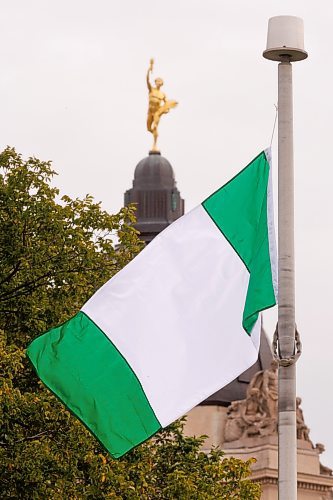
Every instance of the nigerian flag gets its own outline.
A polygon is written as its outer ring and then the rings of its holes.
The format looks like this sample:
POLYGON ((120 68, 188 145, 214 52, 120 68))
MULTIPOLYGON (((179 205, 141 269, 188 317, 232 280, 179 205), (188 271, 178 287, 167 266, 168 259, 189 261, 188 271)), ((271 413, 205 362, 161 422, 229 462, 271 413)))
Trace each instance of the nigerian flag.
POLYGON ((265 150, 236 176, 202 203, 168 227, 122 270, 100 288, 72 319, 35 339, 27 349, 27 354, 44 384, 78 417, 114 457, 119 457, 185 413, 250 367, 257 359, 261 326, 260 311, 275 305, 276 264, 271 191, 269 153, 265 150))

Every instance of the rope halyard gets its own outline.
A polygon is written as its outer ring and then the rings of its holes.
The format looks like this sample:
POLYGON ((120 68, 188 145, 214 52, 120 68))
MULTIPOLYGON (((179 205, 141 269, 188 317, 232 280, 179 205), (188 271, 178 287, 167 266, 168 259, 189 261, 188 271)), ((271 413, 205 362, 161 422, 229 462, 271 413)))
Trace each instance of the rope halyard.
POLYGON ((272 132, 270 144, 270 149, 272 146, 272 144, 275 132, 276 125, 278 113, 278 105, 276 104, 274 104, 276 112, 275 111, 275 116, 272 132))

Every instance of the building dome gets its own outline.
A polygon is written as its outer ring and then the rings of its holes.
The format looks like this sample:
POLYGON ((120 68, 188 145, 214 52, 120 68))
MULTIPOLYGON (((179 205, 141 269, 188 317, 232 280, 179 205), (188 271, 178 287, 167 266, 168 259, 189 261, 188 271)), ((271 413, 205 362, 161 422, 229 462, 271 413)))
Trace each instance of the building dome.
POLYGON ((158 153, 150 153, 149 156, 139 162, 135 169, 134 176, 133 187, 144 189, 171 189, 175 187, 175 178, 172 166, 169 161, 158 153))
POLYGON ((135 169, 133 183, 133 187, 126 192, 124 197, 125 205, 132 203, 136 204, 137 210, 136 212, 137 222, 135 226, 139 231, 143 240, 148 244, 158 234, 170 224, 184 214, 184 203, 177 188, 173 169, 169 161, 158 153, 150 151, 149 156, 139 162, 135 169))

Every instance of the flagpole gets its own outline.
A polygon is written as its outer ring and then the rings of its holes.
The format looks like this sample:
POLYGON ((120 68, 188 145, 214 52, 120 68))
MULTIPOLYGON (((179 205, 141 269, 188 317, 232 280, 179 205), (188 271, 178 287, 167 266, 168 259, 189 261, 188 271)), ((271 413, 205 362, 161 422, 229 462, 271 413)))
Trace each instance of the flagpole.
MULTIPOLYGON (((287 55, 285 60, 278 65, 278 104, 279 108, 278 121, 278 216, 278 240, 279 260, 278 269, 279 275, 278 288, 279 292, 278 315, 278 331, 279 353, 282 359, 290 358, 294 354, 295 342, 295 297, 294 274, 294 193, 293 150, 293 118, 292 95, 292 66, 287 55)), ((279 397, 278 401, 279 431, 279 498, 292 500, 297 498, 297 451, 296 428, 296 365, 285 366, 279 365, 279 397)))
POLYGON ((278 69, 278 220, 278 242, 279 258, 278 269, 279 273, 278 282, 278 324, 276 336, 277 351, 276 355, 279 362, 278 424, 279 453, 278 476, 279 500, 297 500, 297 447, 296 424, 296 367, 295 363, 297 359, 295 329, 295 290, 294 267, 294 177, 293 154, 293 115, 292 62, 307 58, 303 43, 303 21, 299 18, 291 16, 278 16, 270 19, 268 28, 267 47, 263 54, 265 58, 279 62, 278 69))

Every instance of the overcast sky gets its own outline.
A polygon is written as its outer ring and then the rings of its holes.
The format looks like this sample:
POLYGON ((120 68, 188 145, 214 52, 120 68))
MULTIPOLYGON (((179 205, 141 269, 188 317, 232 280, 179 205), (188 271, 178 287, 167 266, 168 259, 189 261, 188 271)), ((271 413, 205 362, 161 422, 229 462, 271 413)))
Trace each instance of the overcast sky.
MULTIPOLYGON (((332 265, 333 163, 330 152, 332 140, 333 77, 332 62, 333 30, 333 5, 331 0, 305 1, 243 0, 171 0, 167 2, 124 0, 1 0, 0 5, 0 149, 11 144, 25 157, 34 155, 44 160, 50 159, 59 175, 55 183, 63 192, 74 197, 91 193, 109 211, 116 212, 123 204, 123 192, 131 186, 135 166, 149 151, 152 141, 145 127, 147 104, 146 71, 151 57, 155 58, 155 75, 164 78, 164 90, 168 98, 178 100, 180 105, 161 120, 159 144, 163 155, 171 162, 187 210, 199 203, 243 167, 270 143, 277 99, 277 64, 261 58, 265 48, 268 17, 279 15, 295 15, 303 18, 305 25, 305 44, 310 59, 294 64, 295 189, 295 208, 297 321, 303 343, 303 354, 298 364, 298 393, 303 399, 304 414, 314 442, 323 442, 328 450, 322 460, 333 467, 333 405, 331 400, 333 347, 332 310, 332 265)), ((271 336, 276 320, 276 312, 265 313, 265 325, 271 336)), ((276 135, 273 142, 273 160, 277 166, 276 135)))

